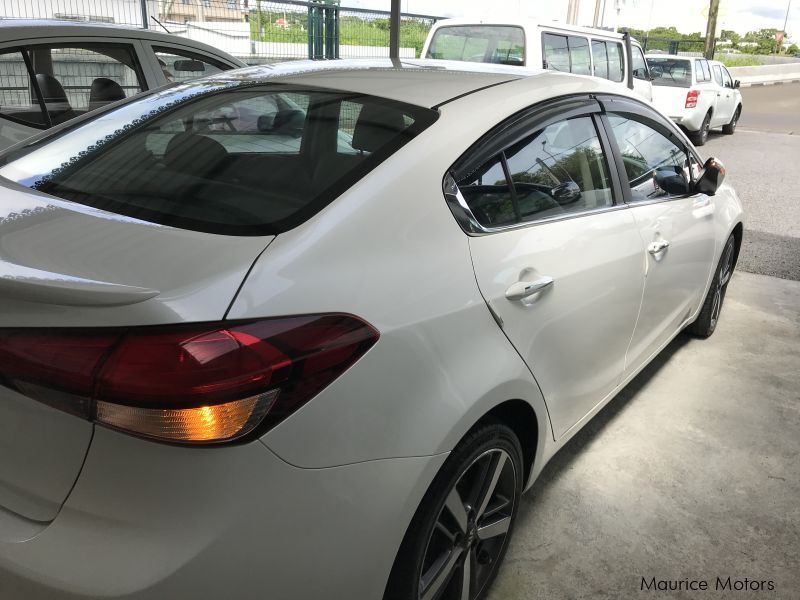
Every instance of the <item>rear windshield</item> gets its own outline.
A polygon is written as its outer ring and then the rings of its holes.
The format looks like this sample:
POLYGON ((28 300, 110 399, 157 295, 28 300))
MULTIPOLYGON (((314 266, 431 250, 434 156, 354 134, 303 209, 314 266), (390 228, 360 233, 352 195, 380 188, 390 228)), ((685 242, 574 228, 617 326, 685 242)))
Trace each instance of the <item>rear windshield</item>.
POLYGON ((161 91, 103 113, 98 118, 79 123, 66 132, 43 139, 5 157, 0 176, 57 197, 150 222, 206 232, 234 235, 263 235, 279 233, 304 222, 436 120, 436 111, 360 94, 305 89, 294 86, 206 79, 161 91))
POLYGON ((525 40, 522 28, 515 26, 501 26, 472 25, 468 26, 449 26, 438 29, 434 34, 427 53, 427 58, 462 61, 517 65, 523 65, 525 61, 525 40))
POLYGON ((653 76, 652 84, 658 86, 690 88, 692 84, 692 80, 691 65, 689 60, 669 58, 655 58, 647 57, 647 61, 652 78, 653 76))

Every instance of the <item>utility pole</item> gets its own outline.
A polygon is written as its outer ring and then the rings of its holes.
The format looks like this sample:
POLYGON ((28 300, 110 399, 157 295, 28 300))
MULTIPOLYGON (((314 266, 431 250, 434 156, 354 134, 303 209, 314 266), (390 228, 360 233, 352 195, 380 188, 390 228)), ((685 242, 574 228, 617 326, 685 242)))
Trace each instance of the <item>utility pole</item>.
POLYGON ((787 8, 782 33, 783 31, 783 36, 779 45, 778 50, 779 54, 783 45, 783 41, 785 40, 786 30, 790 10, 791 6, 792 0, 789 0, 787 8))
POLYGON ((567 24, 577 25, 577 23, 580 4, 580 0, 568 0, 567 17, 567 24))
POLYGON ((596 28, 600 26, 601 18, 601 5, 604 0, 595 0, 595 8, 593 22, 593 27, 596 28))
POLYGON ((399 60, 400 32, 401 12, 401 0, 391 0, 390 9, 391 7, 390 18, 390 26, 389 30, 390 36, 389 55, 392 60, 395 61, 399 60))
POLYGON ((715 39, 720 0, 710 0, 707 25, 704 56, 709 60, 713 59, 715 48, 715 39))

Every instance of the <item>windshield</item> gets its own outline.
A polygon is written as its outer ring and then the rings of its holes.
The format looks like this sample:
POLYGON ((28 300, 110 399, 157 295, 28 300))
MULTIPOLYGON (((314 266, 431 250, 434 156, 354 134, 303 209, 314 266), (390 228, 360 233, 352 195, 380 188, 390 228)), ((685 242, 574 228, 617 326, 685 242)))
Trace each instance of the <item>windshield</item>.
POLYGON ((653 77, 652 84, 656 86, 676 87, 691 88, 692 80, 691 65, 689 60, 670 58, 664 58, 646 57, 651 76, 653 77))
POLYGON ((436 59, 516 65, 523 65, 525 61, 525 40, 522 28, 515 26, 468 25, 470 26, 450 26, 439 28, 434 34, 429 47, 427 57, 436 59))
POLYGON ((129 102, 63 132, 34 142, 6 156, 0 176, 26 186, 71 201, 160 224, 214 233, 237 235, 264 235, 282 232, 305 221, 437 119, 436 111, 360 94, 305 89, 290 85, 244 82, 228 79, 205 79, 184 84, 129 102))

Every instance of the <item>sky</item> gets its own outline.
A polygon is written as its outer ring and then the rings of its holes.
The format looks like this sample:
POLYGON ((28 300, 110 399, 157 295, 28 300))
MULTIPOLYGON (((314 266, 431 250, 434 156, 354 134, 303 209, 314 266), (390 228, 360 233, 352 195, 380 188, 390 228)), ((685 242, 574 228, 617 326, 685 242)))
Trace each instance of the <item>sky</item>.
MULTIPOLYGON (((605 26, 612 25, 616 1, 620 4, 619 25, 644 29, 660 26, 674 26, 682 33, 705 32, 707 10, 709 2, 705 0, 605 0, 605 26)), ((493 19, 500 15, 533 17, 545 22, 557 20, 563 22, 566 16, 568 0, 401 0, 403 12, 444 16, 469 16, 492 15, 493 19)), ((720 19, 723 29, 730 29, 743 34, 751 30, 766 28, 782 29, 789 0, 720 0, 720 19)), ((786 30, 794 40, 800 39, 800 0, 792 0, 786 30)), ((387 10, 391 0, 342 0, 342 5, 387 10)), ((580 0, 579 25, 591 25, 595 7, 595 0, 580 0)))

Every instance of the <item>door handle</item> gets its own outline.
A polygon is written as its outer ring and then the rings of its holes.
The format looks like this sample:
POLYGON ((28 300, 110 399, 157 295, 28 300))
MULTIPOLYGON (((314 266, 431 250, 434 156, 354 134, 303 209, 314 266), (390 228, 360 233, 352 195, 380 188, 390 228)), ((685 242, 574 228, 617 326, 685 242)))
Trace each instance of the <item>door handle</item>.
POLYGON ((508 300, 513 301, 521 300, 531 296, 544 289, 552 285, 554 281, 552 277, 546 276, 542 276, 535 280, 531 281, 520 281, 513 284, 506 290, 505 295, 508 300))
POLYGON ((655 255, 665 250, 669 247, 669 242, 666 240, 660 240, 652 242, 648 245, 648 251, 651 255, 655 255))

